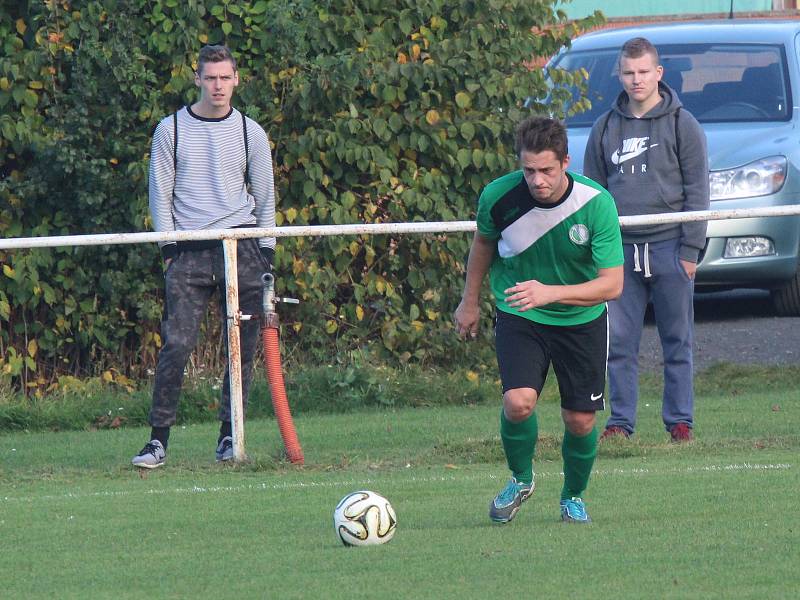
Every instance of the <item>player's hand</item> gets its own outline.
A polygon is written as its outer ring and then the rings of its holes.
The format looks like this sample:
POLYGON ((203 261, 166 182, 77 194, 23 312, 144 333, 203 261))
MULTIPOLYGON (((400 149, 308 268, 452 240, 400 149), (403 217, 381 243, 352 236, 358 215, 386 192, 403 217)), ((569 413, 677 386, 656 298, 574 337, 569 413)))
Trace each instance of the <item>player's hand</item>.
POLYGON ((461 339, 476 339, 478 334, 479 310, 477 303, 466 303, 463 299, 454 313, 454 320, 456 331, 461 339))
POLYGON ((697 264, 681 259, 680 258, 680 263, 684 269, 687 275, 690 280, 694 280, 697 268, 697 264))
POLYGON ((531 280, 523 282, 519 282, 514 286, 503 291, 506 295, 506 301, 509 306, 523 312, 544 305, 549 304, 557 300, 553 294, 553 288, 536 280, 531 280))

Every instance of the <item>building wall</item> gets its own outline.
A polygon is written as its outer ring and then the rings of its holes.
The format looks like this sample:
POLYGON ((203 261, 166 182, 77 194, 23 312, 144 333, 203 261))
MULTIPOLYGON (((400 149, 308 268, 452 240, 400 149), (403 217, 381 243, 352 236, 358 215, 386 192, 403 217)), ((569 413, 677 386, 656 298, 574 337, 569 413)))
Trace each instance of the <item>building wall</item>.
MULTIPOLYGON (((559 3, 555 6, 564 12, 571 18, 579 18, 591 14, 596 10, 600 10, 607 18, 614 19, 624 17, 635 17, 664 15, 709 14, 728 15, 731 9, 731 0, 672 0, 668 2, 661 0, 639 0, 635 3, 628 0, 606 0, 602 2, 595 0, 573 0, 559 3)), ((774 10, 796 9, 797 0, 733 0, 733 7, 734 13, 767 13, 774 10)))

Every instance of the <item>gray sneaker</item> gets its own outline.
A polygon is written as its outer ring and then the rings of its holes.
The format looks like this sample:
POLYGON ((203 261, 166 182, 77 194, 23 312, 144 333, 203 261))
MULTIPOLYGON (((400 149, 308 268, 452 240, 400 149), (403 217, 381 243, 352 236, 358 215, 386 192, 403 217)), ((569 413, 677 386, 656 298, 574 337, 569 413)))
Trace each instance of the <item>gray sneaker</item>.
POLYGON ((513 477, 505 487, 493 500, 490 506, 489 515, 492 521, 499 523, 506 523, 511 521, 522 504, 533 492, 535 488, 535 481, 528 484, 518 482, 513 477))
POLYGON ((164 448, 159 440, 153 439, 145 445, 141 451, 132 459, 132 464, 137 467, 151 469, 156 468, 164 464, 166 453, 164 448))
POLYGON ((222 462, 229 461, 233 459, 232 436, 225 436, 219 443, 216 450, 216 462, 222 462))

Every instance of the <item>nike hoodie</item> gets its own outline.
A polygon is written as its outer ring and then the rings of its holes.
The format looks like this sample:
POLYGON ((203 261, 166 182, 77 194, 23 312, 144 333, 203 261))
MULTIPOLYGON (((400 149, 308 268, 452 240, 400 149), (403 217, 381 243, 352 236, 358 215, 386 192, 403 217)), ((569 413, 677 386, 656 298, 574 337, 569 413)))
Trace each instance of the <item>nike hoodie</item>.
MULTIPOLYGON (((630 113, 627 93, 623 91, 610 110, 599 117, 592 128, 587 144, 584 160, 584 174, 609 190, 614 198, 620 216, 654 214, 704 210, 709 208, 708 160, 705 134, 696 119, 684 109, 676 93, 663 82, 659 82, 660 103, 639 119, 630 113)), ((645 243, 681 238, 680 258, 695 263, 705 244, 707 222, 671 223, 623 228, 622 233, 623 243, 645 243)))

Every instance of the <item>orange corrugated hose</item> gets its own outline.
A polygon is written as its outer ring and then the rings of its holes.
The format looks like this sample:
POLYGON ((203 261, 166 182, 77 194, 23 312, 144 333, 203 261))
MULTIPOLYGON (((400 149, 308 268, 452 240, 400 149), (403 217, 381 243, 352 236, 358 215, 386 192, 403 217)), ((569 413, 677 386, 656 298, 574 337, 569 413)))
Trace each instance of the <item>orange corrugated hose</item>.
POLYGON ((293 422, 288 403, 285 387, 280 356, 278 327, 267 325, 262 329, 262 336, 264 348, 264 360, 270 388, 273 407, 287 456, 292 464, 304 465, 304 457, 293 422))

